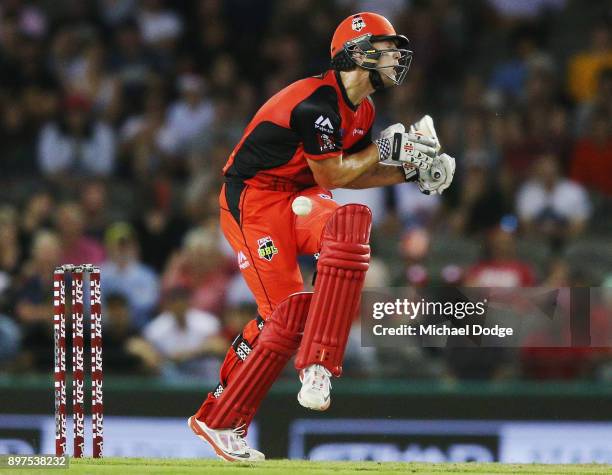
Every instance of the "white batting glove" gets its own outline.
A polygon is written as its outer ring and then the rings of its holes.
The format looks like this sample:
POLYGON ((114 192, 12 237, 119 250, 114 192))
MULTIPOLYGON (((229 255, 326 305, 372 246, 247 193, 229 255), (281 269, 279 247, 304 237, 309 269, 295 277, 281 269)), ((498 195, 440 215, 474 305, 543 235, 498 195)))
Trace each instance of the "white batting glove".
POLYGON ((427 170, 420 170, 418 180, 417 180, 419 189, 421 192, 428 195, 433 194, 440 194, 449 187, 453 179, 456 167, 454 158, 446 154, 441 154, 433 160, 431 167, 427 170))
POLYGON ((434 123, 432 117, 428 115, 425 115, 418 121, 410 126, 409 131, 411 133, 421 134, 435 141, 435 146, 436 154, 440 153, 441 146, 435 130, 434 123))
POLYGON ((401 124, 395 124, 381 131, 380 138, 375 141, 379 151, 379 159, 382 161, 388 161, 404 164, 406 163, 411 164, 424 171, 429 168, 436 154, 435 146, 436 142, 432 139, 421 134, 411 133, 405 133, 405 127, 401 124))

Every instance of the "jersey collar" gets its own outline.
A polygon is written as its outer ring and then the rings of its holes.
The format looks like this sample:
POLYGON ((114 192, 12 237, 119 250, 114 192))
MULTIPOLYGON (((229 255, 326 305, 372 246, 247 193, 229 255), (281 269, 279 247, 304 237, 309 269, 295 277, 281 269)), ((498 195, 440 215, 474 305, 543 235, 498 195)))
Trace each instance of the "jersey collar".
POLYGON ((338 88, 340 91, 343 99, 345 103, 352 111, 356 111, 358 107, 351 102, 348 96, 345 88, 342 82, 341 77, 339 72, 334 70, 334 74, 338 88))

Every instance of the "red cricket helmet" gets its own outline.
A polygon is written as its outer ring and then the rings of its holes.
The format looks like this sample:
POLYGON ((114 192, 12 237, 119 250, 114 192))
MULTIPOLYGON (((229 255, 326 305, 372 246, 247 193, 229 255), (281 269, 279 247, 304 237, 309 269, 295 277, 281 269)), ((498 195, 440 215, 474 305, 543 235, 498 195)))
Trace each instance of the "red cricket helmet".
POLYGON ((385 67, 395 69, 394 77, 389 76, 396 85, 401 84, 404 80, 412 59, 412 51, 407 49, 409 41, 404 35, 398 35, 390 22, 381 15, 369 12, 365 12, 352 15, 342 21, 335 30, 331 43, 330 51, 332 59, 332 67, 337 70, 351 70, 358 66, 371 71, 371 79, 376 90, 385 87, 379 73, 385 68, 376 66, 382 53, 390 51, 401 53, 398 65, 385 67), (377 50, 372 43, 377 41, 391 41, 395 43, 396 49, 377 50), (355 60, 356 52, 360 56, 360 63, 355 60))

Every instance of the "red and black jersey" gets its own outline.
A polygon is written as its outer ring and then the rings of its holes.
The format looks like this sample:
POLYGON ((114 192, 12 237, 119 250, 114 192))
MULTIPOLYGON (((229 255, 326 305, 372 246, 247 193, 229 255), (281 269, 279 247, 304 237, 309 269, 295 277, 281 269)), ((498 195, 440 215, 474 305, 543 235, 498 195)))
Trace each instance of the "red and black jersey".
POLYGON ((306 159, 321 160, 340 155, 359 152, 372 143, 371 130, 375 114, 373 103, 369 97, 356 106, 351 103, 337 72, 330 70, 321 75, 300 80, 286 87, 271 98, 261 107, 247 127, 243 136, 233 151, 223 170, 226 182, 247 184, 256 188, 284 191, 298 191, 316 184, 306 159))

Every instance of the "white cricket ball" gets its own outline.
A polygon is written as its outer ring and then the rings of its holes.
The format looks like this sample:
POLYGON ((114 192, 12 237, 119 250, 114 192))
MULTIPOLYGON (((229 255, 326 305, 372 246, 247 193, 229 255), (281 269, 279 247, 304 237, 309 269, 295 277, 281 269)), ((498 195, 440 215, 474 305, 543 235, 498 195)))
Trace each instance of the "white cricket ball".
POLYGON ((311 212, 312 208, 312 200, 304 196, 297 196, 292 203, 292 209, 295 214, 299 216, 303 216, 307 215, 311 212))

